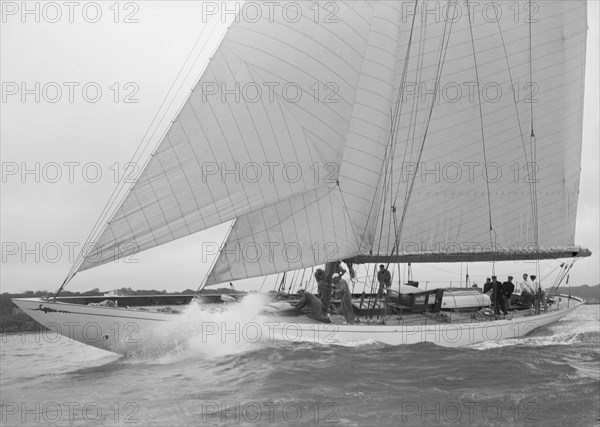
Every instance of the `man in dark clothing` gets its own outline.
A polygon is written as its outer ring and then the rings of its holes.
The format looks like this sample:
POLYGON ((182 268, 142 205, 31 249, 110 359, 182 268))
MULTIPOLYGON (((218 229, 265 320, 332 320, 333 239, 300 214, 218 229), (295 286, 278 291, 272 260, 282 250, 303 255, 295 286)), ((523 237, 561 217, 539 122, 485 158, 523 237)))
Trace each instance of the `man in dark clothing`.
POLYGON ((494 314, 499 315, 500 313, 500 308, 505 313, 504 295, 503 290, 502 283, 498 281, 496 276, 492 276, 492 283, 491 281, 492 289, 492 303, 494 310, 494 314))
POLYGON ((333 285, 329 283, 325 280, 326 274, 322 269, 318 269, 315 273, 315 278, 317 282, 318 288, 318 297, 320 300, 322 307, 322 316, 327 317, 329 310, 330 303, 332 296, 333 289, 333 285))
POLYGON ((488 294, 488 292, 492 290, 492 287, 491 278, 486 278, 486 283, 484 284, 483 291, 484 294, 488 294))
POLYGON ((515 286, 512 282, 513 278, 512 276, 508 276, 507 281, 502 284, 503 291, 504 297, 504 302, 505 304, 504 311, 505 316, 511 307, 511 296, 515 288, 515 286))
POLYGON ((379 283, 379 287, 378 291, 377 298, 381 298, 382 296, 384 287, 386 288, 391 287, 391 275, 389 271, 387 270, 383 264, 379 265, 379 270, 377 274, 377 279, 379 283))
POLYGON ((325 281, 325 271, 319 268, 315 271, 314 276, 318 286, 318 290, 317 295, 320 300, 322 296, 322 290, 321 286, 319 286, 320 283, 325 281))
POLYGON ((330 319, 322 315, 322 305, 320 300, 312 294, 302 289, 298 291, 298 295, 302 298, 295 304, 295 308, 300 309, 308 306, 313 314, 308 316, 310 317, 323 322, 330 323, 330 319))

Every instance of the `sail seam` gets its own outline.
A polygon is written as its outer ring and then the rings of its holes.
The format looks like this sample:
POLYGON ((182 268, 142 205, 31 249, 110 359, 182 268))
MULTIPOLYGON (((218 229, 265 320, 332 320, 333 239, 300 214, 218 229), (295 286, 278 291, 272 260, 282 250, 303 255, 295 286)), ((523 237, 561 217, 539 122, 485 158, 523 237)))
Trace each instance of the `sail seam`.
MULTIPOLYGON (((126 198, 130 194, 135 183, 132 184, 127 191, 121 198, 118 197, 119 193, 123 191, 125 184, 129 182, 124 175, 124 179, 117 184, 97 220, 76 259, 68 273, 63 283, 56 293, 57 296, 66 285, 74 276, 84 262, 88 252, 83 253, 89 249, 89 243, 98 239, 110 223, 110 219, 106 224, 100 224, 108 217, 114 205, 121 205, 126 198)), ((145 132, 132 157, 130 163, 137 164, 136 160, 146 149, 155 136, 158 129, 158 125, 163 121, 167 113, 177 98, 177 94, 173 98, 157 123, 157 118, 166 103, 185 67, 199 43, 203 35, 210 28, 208 27, 201 31, 179 70, 177 75, 167 92, 162 102, 145 132), (155 126, 154 130, 150 135, 150 129, 155 126), (146 143, 141 150, 144 139, 146 143)), ((177 93, 179 93, 184 83, 189 76, 208 42, 208 38, 203 45, 182 81, 177 93)), ((151 157, 146 160, 141 169, 143 171, 151 159, 151 157)), ((217 50, 226 34, 223 34, 222 39, 217 43, 216 48, 217 50)), ((164 131, 163 135, 167 134, 170 126, 164 131)), ((185 104, 185 101, 179 109, 179 113, 185 104)), ((118 210, 110 215, 114 216, 118 210)), ((210 32, 216 29, 211 27, 210 32)), ((158 141, 163 141, 161 137, 158 141)), ((214 21, 218 24, 220 21, 214 21)))
MULTIPOLYGON (((509 75, 510 82, 513 93, 513 104, 515 108, 515 114, 517 121, 519 129, 519 134, 521 141, 525 159, 527 165, 529 161, 527 154, 526 144, 523 136, 523 132, 521 118, 518 109, 517 101, 516 96, 514 89, 514 81, 511 68, 503 33, 500 22, 500 19, 497 19, 498 28, 502 43, 505 57, 507 65, 507 71, 509 75)), ((532 221, 535 215, 535 212, 533 208, 533 190, 531 180, 527 180, 529 189, 531 213, 532 215, 532 221)))
POLYGON ((361 243, 358 237, 352 221, 350 216, 348 207, 344 197, 344 195, 340 185, 338 181, 337 186, 339 190, 343 205, 344 205, 344 211, 346 214, 350 223, 350 227, 354 237, 356 245, 357 244, 358 245, 357 250, 360 251, 361 247, 361 243))
MULTIPOLYGON (((165 176, 173 197, 179 210, 182 219, 188 231, 188 234, 191 233, 191 230, 187 220, 186 216, 183 211, 181 205, 177 199, 176 193, 170 179, 169 175, 164 168, 163 164, 159 157, 157 157, 157 160, 160 165, 164 173, 165 171, 165 176)), ((175 238, 167 217, 160 201, 154 189, 154 187, 151 182, 150 185, 155 195, 166 223, 169 229, 169 231, 172 237, 175 238)))
MULTIPOLYGON (((202 170, 202 165, 194 147, 186 130, 183 124, 183 122, 179 121, 182 132, 186 139, 187 143, 190 148, 194 158, 200 170, 202 170)), ((192 103, 190 101, 189 107, 201 131, 205 141, 208 141, 208 138, 204 130, 197 114, 194 108, 192 103)), ((213 204, 216 204, 216 200, 212 191, 211 186, 207 186, 208 192, 210 195, 213 204)), ((220 223, 224 222, 219 211, 217 209, 216 213, 220 223)), ((209 143, 208 145, 214 160, 216 156, 212 147, 209 143)))
MULTIPOLYGON (((450 23, 449 29, 447 30, 448 24, 448 20, 445 20, 444 27, 440 43, 440 49, 437 64, 438 64, 435 77, 434 91, 431 103, 429 108, 429 112, 424 131, 420 148, 418 154, 416 165, 417 170, 421 160, 427 138, 427 135, 433 112, 435 106, 435 102, 442 74, 453 26, 453 19, 450 23)), ((416 180, 416 171, 412 177, 409 190, 407 192, 398 231, 398 235, 396 237, 396 242, 400 242, 401 236, 406 218, 407 210, 416 180)), ((447 5, 450 5, 450 0, 449 0, 447 5)), ((456 5, 456 0, 453 1, 456 5)))
MULTIPOLYGON (((374 21, 378 18, 375 12, 375 7, 373 7, 373 12, 370 19, 368 35, 365 39, 364 55, 362 56, 362 60, 360 68, 358 72, 357 86, 359 86, 361 81, 367 60, 366 55, 370 48, 376 47, 369 42, 375 33, 373 29, 374 21)), ((377 191, 374 191, 371 205, 367 214, 361 240, 358 245, 359 251, 362 246, 368 230, 372 212, 377 198, 377 191)), ((356 103, 359 91, 363 90, 368 93, 372 93, 377 96, 382 96, 378 93, 358 87, 354 94, 354 100, 356 103)), ((341 159, 344 163, 344 158, 348 156, 346 151, 349 147, 345 146, 341 154, 341 159)), ((348 128, 347 136, 351 134, 361 136, 358 132, 352 130, 350 126, 348 128)), ((357 118, 354 109, 351 115, 349 126, 357 118)), ((381 174, 379 176, 376 188, 378 188, 381 181, 381 174)), ((346 159, 345 163, 350 164, 350 162, 346 159)))
POLYGON ((154 230, 150 227, 148 219, 141 203, 138 196, 136 191, 132 191, 131 194, 133 194, 137 202, 141 212, 145 220, 149 227, 149 230, 151 234, 152 238, 157 245, 158 241, 154 233, 154 230))
MULTIPOLYGON (((183 174, 184 177, 194 201, 194 203, 198 212, 200 211, 200 206, 197 199, 194 191, 187 174, 183 174)), ((183 165, 182 165, 180 157, 174 147, 171 138, 167 137, 168 142, 171 149, 174 155, 177 160, 180 170, 183 169, 183 165)), ((200 217, 201 221, 202 219, 203 227, 206 228, 206 223, 203 216, 201 214, 200 217)), ((183 210, 182 213, 183 216, 183 210)), ((214 202, 214 197, 213 200, 214 202)), ((188 229, 189 231, 189 226, 188 229)))
MULTIPOLYGON (((407 127, 407 134, 404 153, 403 152, 402 165, 406 164, 406 159, 409 149, 409 140, 410 142, 410 147, 411 159, 414 151, 416 128, 416 124, 418 113, 418 108, 416 108, 417 96, 413 97, 409 120, 407 127)), ((417 59, 416 72, 417 70, 416 81, 422 83, 423 63, 426 36, 427 21, 422 22, 419 40, 419 50, 417 55, 417 59)), ((401 186, 399 181, 394 198, 394 204, 396 205, 401 186)), ((404 204, 407 203, 406 198, 408 194, 409 182, 407 181, 405 188, 405 197, 404 204)), ((400 88, 402 98, 404 95, 404 88, 401 84, 400 88)), ((410 61, 408 51, 406 62, 410 61)), ((395 226, 395 231, 399 228, 395 226)), ((402 180, 402 174, 399 179, 402 180)))
MULTIPOLYGON (((482 100, 481 97, 480 80, 476 52, 470 8, 469 4, 469 0, 466 0, 469 20, 469 26, 471 38, 471 43, 473 55, 474 67, 475 74, 476 76, 479 114, 482 143, 484 165, 486 165, 486 175, 487 173, 487 155, 485 141, 485 136, 483 118, 482 100)), ((490 188, 489 179, 484 179, 486 183, 488 207, 490 238, 490 243, 494 246, 496 242, 495 235, 493 232, 493 221, 491 203, 490 188)))

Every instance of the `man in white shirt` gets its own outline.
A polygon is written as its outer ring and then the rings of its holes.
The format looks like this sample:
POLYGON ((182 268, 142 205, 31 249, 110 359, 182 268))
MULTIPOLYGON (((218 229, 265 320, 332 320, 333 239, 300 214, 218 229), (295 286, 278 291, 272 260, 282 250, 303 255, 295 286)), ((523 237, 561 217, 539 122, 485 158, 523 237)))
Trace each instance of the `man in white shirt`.
POLYGON ((534 297, 534 290, 528 282, 527 277, 528 279, 528 274, 523 274, 523 279, 518 284, 521 294, 521 303, 526 305, 530 305, 533 301, 534 297))
POLYGON ((528 282, 528 276, 527 274, 523 274, 523 280, 522 280, 518 283, 521 293, 525 291, 526 292, 528 292, 532 294, 534 293, 534 291, 530 284, 528 282))

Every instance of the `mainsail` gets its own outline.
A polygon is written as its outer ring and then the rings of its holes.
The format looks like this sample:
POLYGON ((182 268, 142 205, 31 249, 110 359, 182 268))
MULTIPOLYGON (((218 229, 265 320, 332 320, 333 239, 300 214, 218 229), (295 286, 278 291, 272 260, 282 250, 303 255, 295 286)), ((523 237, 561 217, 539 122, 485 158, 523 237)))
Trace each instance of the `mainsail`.
MULTIPOLYGON (((513 6, 522 12, 517 17, 506 3, 489 3, 479 10, 467 2, 457 7, 451 22, 418 22, 412 33, 413 48, 407 60, 402 110, 398 114, 397 147, 395 151, 391 189, 398 210, 396 222, 390 213, 379 223, 381 238, 377 239, 374 254, 391 254, 394 242, 386 237, 401 232, 398 255, 417 256, 422 261, 446 260, 460 260, 455 255, 467 255, 463 260, 494 259, 488 254, 497 254, 504 259, 522 259, 537 252, 539 258, 573 255, 576 213, 580 173, 586 28, 586 3, 543 2, 534 5, 525 1, 513 6), (445 45, 440 41, 445 31, 448 38, 445 45)), ((406 29, 403 40, 410 38, 406 29)))
POLYGON ((199 81, 148 164, 95 243, 94 251, 81 262, 79 272, 127 255, 131 242, 139 252, 234 219, 238 219, 208 280, 208 284, 293 270, 344 258, 366 262, 387 257, 418 256, 423 261, 445 260, 445 254, 470 253, 472 261, 498 252, 542 258, 585 253, 573 245, 580 168, 586 29, 585 2, 542 2, 532 8, 528 1, 497 3, 483 9, 461 2, 352 1, 328 2, 278 2, 262 12, 242 16, 233 22, 199 81))

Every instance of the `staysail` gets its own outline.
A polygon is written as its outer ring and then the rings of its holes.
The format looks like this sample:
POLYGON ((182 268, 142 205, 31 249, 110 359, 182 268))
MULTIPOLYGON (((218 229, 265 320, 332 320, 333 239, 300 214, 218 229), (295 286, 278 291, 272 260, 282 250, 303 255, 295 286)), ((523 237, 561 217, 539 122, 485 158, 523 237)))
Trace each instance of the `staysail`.
POLYGON ((544 2, 528 8, 529 2, 494 3, 484 9, 462 2, 350 1, 318 2, 279 2, 258 13, 250 11, 231 26, 195 88, 147 166, 79 268, 80 272, 128 254, 124 249, 131 242, 139 252, 237 218, 236 223, 208 281, 209 284, 296 269, 350 257, 362 262, 382 256, 421 256, 424 262, 445 253, 488 254, 499 248, 531 253, 532 243, 539 259, 576 251, 573 243, 580 167, 586 28, 585 2, 544 2))

